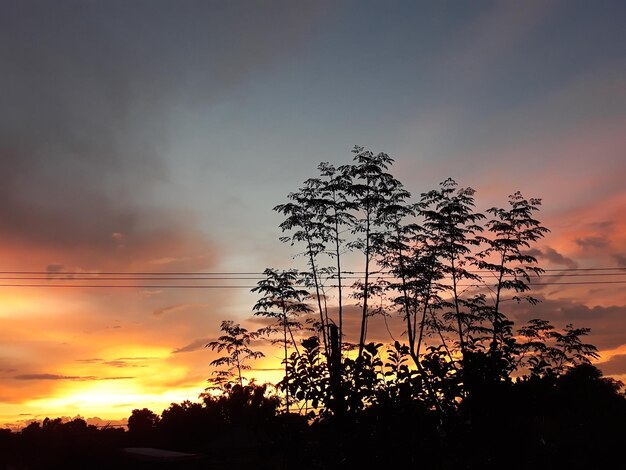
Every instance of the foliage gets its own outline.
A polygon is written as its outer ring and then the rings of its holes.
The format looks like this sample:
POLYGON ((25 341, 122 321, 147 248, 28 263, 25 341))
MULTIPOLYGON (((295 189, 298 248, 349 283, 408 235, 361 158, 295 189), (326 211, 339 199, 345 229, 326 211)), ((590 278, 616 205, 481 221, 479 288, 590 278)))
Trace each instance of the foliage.
POLYGON ((530 419, 547 420, 553 392, 573 397, 573 383, 588 388, 617 407, 620 385, 595 373, 590 361, 599 357, 595 347, 582 341, 590 330, 567 324, 561 331, 545 320, 532 320, 517 330, 509 306, 524 302, 535 304, 540 300, 530 295, 534 281, 544 272, 530 250, 548 231, 536 217, 542 201, 513 192, 505 208, 493 207, 482 213, 476 210, 475 191, 447 178, 435 189, 422 193, 416 203, 390 171, 394 160, 384 153, 376 154, 356 146, 352 163, 336 167, 326 162, 318 165, 318 176, 309 179, 274 210, 284 216, 281 241, 302 245, 307 268, 306 272, 265 270, 265 277, 253 291, 262 295, 253 312, 273 321, 266 331, 281 335, 271 341, 282 346, 285 375, 277 386, 285 392, 285 410, 295 407, 321 432, 319 441, 333 449, 334 457, 350 465, 371 466, 373 462, 434 463, 434 468, 482 468, 486 462, 504 464, 507 446, 499 430, 504 430, 535 452, 523 461, 533 467, 545 453, 530 437, 547 443, 545 436, 530 419), (400 317, 404 331, 391 333, 391 345, 368 341, 368 325, 373 315, 400 317), (359 328, 357 338, 346 338, 347 301, 349 291, 360 311, 350 321, 359 328), (414 452, 414 447, 425 449, 433 445, 448 449, 452 458, 433 461, 414 452), (357 454, 364 444, 374 447, 377 439, 399 454, 369 452, 369 458, 361 461, 357 454), (302 327, 304 319, 314 323, 313 336, 300 341, 294 332, 302 327), (362 272, 341 271, 350 262, 361 260, 362 272), (475 456, 464 461, 476 449, 475 456))
POLYGON ((276 396, 267 395, 268 388, 267 385, 258 385, 254 383, 242 386, 238 384, 229 384, 224 389, 224 393, 217 395, 204 394, 202 397, 206 408, 213 414, 221 417, 225 425, 235 425, 258 426, 265 422, 270 421, 277 413, 280 401, 276 396))
POLYGON ((220 357, 212 361, 210 365, 216 367, 221 367, 225 366, 227 370, 217 370, 213 372, 215 376, 209 380, 214 386, 221 387, 232 382, 234 376, 242 387, 245 379, 242 374, 242 370, 247 370, 251 367, 246 363, 250 360, 257 359, 264 356, 262 352, 251 349, 250 345, 251 341, 258 338, 262 335, 262 331, 251 332, 232 321, 222 321, 220 330, 226 334, 221 336, 215 341, 210 342, 205 346, 219 352, 225 351, 229 354, 220 357))
POLYGON ((134 409, 131 415, 128 419, 128 430, 133 439, 133 444, 139 446, 144 445, 153 438, 160 420, 159 416, 147 408, 141 409, 134 409))
POLYGON ((78 417, 70 420, 59 418, 46 418, 42 421, 34 421, 18 433, 12 433, 7 430, 0 431, 0 468, 40 468, 53 469, 76 468, 120 468, 119 447, 132 444, 131 436, 121 428, 111 427, 97 427, 89 424, 83 419, 78 417))
POLYGON ((281 384, 306 412, 319 409, 319 416, 351 414, 379 402, 380 397, 409 396, 446 417, 458 413, 461 402, 511 383, 512 377, 527 370, 532 374, 561 373, 596 356, 595 349, 579 340, 588 330, 569 326, 562 332, 542 333, 541 324, 529 324, 517 335, 504 307, 510 302, 539 302, 529 294, 534 279, 544 271, 527 251, 548 232, 535 217, 542 200, 524 197, 519 191, 510 195, 507 208, 492 207, 484 214, 476 211, 475 190, 461 187, 451 178, 442 182, 438 188, 422 193, 417 203, 409 203, 410 195, 389 171, 394 161, 385 153, 376 154, 356 146, 352 164, 337 167, 323 162, 318 168, 321 176, 307 180, 299 191, 288 195, 292 202, 274 208, 287 217, 280 228, 292 234, 281 239, 293 243, 306 242, 310 283, 318 304, 320 341, 309 339, 285 361, 286 375, 281 384), (340 258, 353 250, 364 254, 364 271, 352 287, 361 309, 357 357, 345 355, 342 322, 345 303, 340 258), (366 343, 368 318, 376 314, 388 315, 395 310, 403 321, 408 345, 395 341, 385 360, 379 346, 366 343), (331 333, 336 324, 326 303, 330 293, 322 273, 340 283, 334 286, 339 306, 339 341, 333 342, 331 333), (372 308, 373 294, 382 300, 372 308), (323 265, 334 259, 336 266, 323 265))
POLYGON ((587 328, 575 328, 572 324, 568 324, 562 332, 557 331, 547 320, 533 319, 525 326, 519 329, 519 334, 527 340, 519 345, 520 352, 519 363, 527 369, 531 376, 539 377, 552 376, 560 376, 576 366, 583 364, 590 364, 590 358, 595 360, 599 357, 596 346, 582 342, 581 337, 586 335, 591 331, 587 328))
MULTIPOLYGON (((278 271, 269 268, 264 271, 265 278, 259 281, 251 291, 262 295, 253 308, 254 315, 261 316, 273 320, 272 324, 262 330, 266 334, 271 336, 278 333, 280 339, 272 339, 272 343, 282 345, 283 351, 283 361, 285 365, 285 376, 288 372, 288 352, 291 347, 295 348, 297 356, 299 352, 293 330, 300 330, 303 326, 297 319, 302 315, 312 311, 304 301, 309 297, 308 291, 295 287, 301 281, 296 270, 278 271)), ((285 404, 288 413, 290 404, 289 389, 285 387, 285 404)))

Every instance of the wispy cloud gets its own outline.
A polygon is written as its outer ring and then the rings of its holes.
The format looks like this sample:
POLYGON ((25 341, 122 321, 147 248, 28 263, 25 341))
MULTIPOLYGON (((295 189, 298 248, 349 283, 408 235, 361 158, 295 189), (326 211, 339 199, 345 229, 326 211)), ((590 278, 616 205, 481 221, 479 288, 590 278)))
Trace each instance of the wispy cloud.
POLYGON ((171 352, 174 354, 178 353, 191 352, 199 350, 204 348, 206 344, 211 340, 207 338, 200 338, 202 339, 197 339, 186 345, 175 349, 171 352))
POLYGON ((14 376, 13 379, 24 381, 39 381, 43 380, 47 381, 50 380, 54 381, 58 380, 81 381, 90 381, 113 380, 123 380, 136 378, 129 376, 97 377, 95 376, 74 376, 54 374, 44 373, 37 374, 23 374, 14 376))
POLYGON ((158 359, 154 357, 122 357, 114 359, 108 360, 99 358, 79 359, 75 361, 86 364, 99 364, 119 368, 141 368, 148 366, 144 363, 158 359))
POLYGON ((153 311, 153 315, 158 317, 167 314, 175 313, 200 308, 206 307, 210 304, 200 303, 180 303, 178 304, 172 305, 164 307, 160 307, 153 311))

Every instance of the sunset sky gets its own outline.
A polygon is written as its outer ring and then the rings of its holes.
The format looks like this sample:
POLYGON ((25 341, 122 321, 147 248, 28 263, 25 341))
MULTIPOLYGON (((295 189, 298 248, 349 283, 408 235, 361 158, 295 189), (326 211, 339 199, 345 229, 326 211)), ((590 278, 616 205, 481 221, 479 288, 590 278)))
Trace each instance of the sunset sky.
MULTIPOLYGON (((316 172, 318 162, 348 163, 355 143, 396 159, 393 172, 415 196, 449 177, 476 189, 480 210, 503 203, 514 190, 544 200, 540 218, 552 231, 534 251, 544 268, 626 268, 626 3, 622 1, 159 1, 41 1, 1 0, 0 5, 0 255, 1 285, 60 283, 67 272, 261 272, 265 267, 290 268, 296 251, 278 241, 281 217, 271 209, 316 172), (52 280, 7 280, 18 271, 49 272, 52 280)), ((171 402, 196 398, 206 385, 213 353, 202 347, 216 336, 221 319, 247 323, 256 297, 246 289, 74 288, 0 287, 0 424, 50 416, 127 418, 133 408, 148 407, 159 413, 171 402)), ((601 369, 626 380, 626 284, 590 284, 586 281, 626 281, 626 269, 622 275, 579 278, 580 286, 550 286, 536 292, 542 304, 510 312, 518 320, 540 317, 594 329, 589 339, 602 351, 601 369)), ((259 369, 278 368, 277 351, 255 365, 259 369)), ((212 283, 250 286, 254 279, 212 283)), ((271 369, 250 374, 271 378, 271 369)))

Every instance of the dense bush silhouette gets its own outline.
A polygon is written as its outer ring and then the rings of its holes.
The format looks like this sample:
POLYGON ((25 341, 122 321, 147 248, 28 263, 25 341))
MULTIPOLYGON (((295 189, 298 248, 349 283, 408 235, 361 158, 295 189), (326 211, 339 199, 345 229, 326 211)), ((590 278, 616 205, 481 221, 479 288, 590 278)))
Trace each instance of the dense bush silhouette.
POLYGON ((99 429, 86 423, 83 419, 78 418, 64 423, 60 418, 52 419, 46 418, 42 423, 34 422, 30 424, 19 433, 3 433, 0 437, 2 452, 0 462, 4 468, 44 468, 48 469, 77 468, 108 468, 119 462, 119 449, 126 444, 126 435, 123 429, 109 428, 99 429))
MULTIPOLYGON (((64 422, 57 418, 29 424, 21 433, 0 432, 1 466, 23 468, 137 468, 137 462, 129 461, 120 449, 137 445, 137 430, 145 431, 140 445, 203 454, 205 463, 236 468, 253 465, 257 468, 386 468, 397 465, 437 469, 532 468, 606 468, 619 455, 625 438, 626 402, 619 383, 603 376, 597 368, 588 364, 579 364, 558 375, 530 375, 509 381, 488 381, 479 394, 472 394, 460 404, 456 413, 442 418, 438 410, 404 390, 405 382, 396 383, 389 387, 378 387, 370 404, 342 415, 330 413, 311 421, 298 414, 281 412, 279 398, 260 385, 232 386, 219 395, 203 396, 203 402, 173 404, 158 415, 146 409, 135 410, 129 419, 132 430, 89 427, 82 418, 64 422)), ((182 468, 173 464, 161 468, 182 468)))

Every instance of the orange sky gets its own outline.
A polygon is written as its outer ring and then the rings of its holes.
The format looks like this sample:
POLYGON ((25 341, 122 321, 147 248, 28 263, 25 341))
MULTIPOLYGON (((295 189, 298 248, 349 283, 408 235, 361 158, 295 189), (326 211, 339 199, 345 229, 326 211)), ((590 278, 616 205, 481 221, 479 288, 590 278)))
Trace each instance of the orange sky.
MULTIPOLYGON (((126 418, 134 407, 149 407, 160 413, 169 403, 188 399, 195 400, 204 387, 211 370, 207 365, 216 355, 202 346, 215 337, 221 319, 244 321, 251 328, 257 328, 258 322, 247 322, 255 297, 242 289, 193 290, 189 289, 3 288, 0 292, 1 343, 0 421, 10 423, 48 416, 95 416, 114 419, 126 418)), ((603 362, 611 365, 608 370, 617 377, 626 378, 619 363, 626 354, 624 302, 623 285, 547 286, 536 292, 545 301, 536 307, 515 309, 511 314, 520 320, 538 317, 549 318, 562 326, 568 321, 595 329, 590 339, 601 348, 603 362)), ((611 249, 626 246, 626 229, 624 222, 615 218, 623 206, 626 194, 608 198, 600 209, 580 207, 553 218, 552 233, 538 246, 540 263, 547 269, 615 265, 611 249), (607 220, 617 220, 609 225, 602 223, 607 220)), ((107 269, 124 271, 154 269, 152 262, 166 253, 180 258, 180 244, 174 242, 171 247, 161 244, 155 246, 152 259, 144 249, 142 264, 108 264, 107 269)), ((257 345, 265 350, 268 357, 253 365, 257 369, 280 368, 280 351, 257 345)), ((24 268, 34 270, 36 247, 3 253, 3 259, 31 259, 33 264, 24 268)), ((31 281, 45 284, 116 283, 116 282, 63 280, 63 275, 56 274, 48 281, 31 281)), ((370 327, 370 335, 383 341, 390 339, 379 321, 370 327)), ((259 370, 248 373, 260 380, 275 380, 281 372, 259 370)), ((255 284, 250 280, 201 282, 204 284, 255 284)), ((42 251, 40 265, 46 260, 64 255, 42 251)), ((401 326, 392 324, 393 333, 400 338, 401 326)), ((179 281, 159 282, 176 286, 179 281)), ((289 250, 285 246, 285 258, 289 259, 289 250)), ((623 275, 609 280, 624 280, 623 275)), ((562 278, 558 281, 580 280, 562 278)), ((600 278, 581 278, 594 281, 600 278)))

